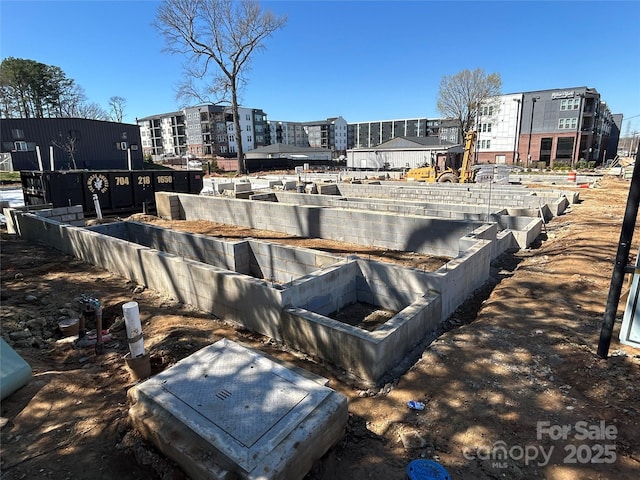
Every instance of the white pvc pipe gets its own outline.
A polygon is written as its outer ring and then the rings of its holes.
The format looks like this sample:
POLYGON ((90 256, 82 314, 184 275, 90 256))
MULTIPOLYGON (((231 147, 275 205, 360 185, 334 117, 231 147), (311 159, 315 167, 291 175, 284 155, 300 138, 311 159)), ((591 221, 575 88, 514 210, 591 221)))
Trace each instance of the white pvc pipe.
POLYGON ((99 199, 97 194, 93 194, 92 197, 96 211, 96 214, 98 219, 102 219, 103 218, 101 210, 101 205, 100 207, 99 199))
POLYGON ((43 171, 43 167, 41 153, 39 145, 36 145, 37 160, 38 160, 39 171, 43 171))
POLYGON ((145 355, 144 344, 139 313, 138 303, 133 301, 126 303, 122 306, 127 334, 127 340, 132 358, 136 358, 145 355))
POLYGON ((127 149, 128 161, 128 167, 129 171, 132 171, 132 161, 131 152, 131 148, 129 148, 127 149))
POLYGON ((55 171, 54 152, 54 147, 52 146, 50 146, 49 157, 50 155, 50 169, 52 172, 55 171))

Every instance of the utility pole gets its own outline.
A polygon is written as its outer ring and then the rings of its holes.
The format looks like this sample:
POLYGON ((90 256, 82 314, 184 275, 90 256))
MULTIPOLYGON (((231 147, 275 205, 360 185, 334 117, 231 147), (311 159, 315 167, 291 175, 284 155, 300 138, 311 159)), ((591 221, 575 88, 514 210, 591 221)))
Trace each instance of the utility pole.
POLYGON ((533 120, 534 118, 535 105, 538 99, 540 99, 540 96, 536 96, 531 98, 532 104, 531 111, 530 126, 528 143, 527 152, 527 163, 526 167, 529 167, 530 159, 531 161, 530 151, 532 135, 533 120))

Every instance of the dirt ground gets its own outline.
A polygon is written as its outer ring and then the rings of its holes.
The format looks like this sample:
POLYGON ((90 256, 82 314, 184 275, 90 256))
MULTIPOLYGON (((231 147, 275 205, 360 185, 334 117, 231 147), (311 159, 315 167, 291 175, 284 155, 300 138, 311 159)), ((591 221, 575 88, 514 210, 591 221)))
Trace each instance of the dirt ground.
MULTIPOLYGON (((618 344, 619 321, 616 325, 608 361, 595 355, 630 183, 607 178, 596 188, 580 189, 581 202, 547 225, 545 234, 533 248, 503 255, 493 263, 493 277, 443 325, 439 337, 416 356, 407 372, 378 389, 361 390, 346 383, 339 370, 206 314, 66 255, 1 232, 1 321, 2 335, 33 368, 33 380, 1 403, 0 437, 1 471, 4 480, 40 478, 133 480, 185 478, 177 467, 144 442, 128 424, 126 390, 135 384, 124 366, 123 355, 128 351, 121 319, 123 303, 134 300, 139 303, 146 347, 151 353, 153 374, 222 337, 238 341, 330 379, 330 386, 349 397, 349 420, 346 434, 311 470, 305 480, 336 479, 404 479, 407 463, 416 458, 434 459, 446 467, 453 479, 526 479, 581 480, 640 478, 640 351, 618 344), (103 319, 114 330, 102 356, 96 356, 93 348, 75 349, 56 328, 59 319, 79 316, 77 297, 84 293, 99 299, 104 309, 103 319), (424 411, 408 409, 408 400, 423 402, 424 411)), ((409 253, 387 252, 328 242, 283 238, 278 234, 225 228, 200 222, 172 226, 222 236, 262 236, 279 241, 431 269, 446 261, 409 253)))

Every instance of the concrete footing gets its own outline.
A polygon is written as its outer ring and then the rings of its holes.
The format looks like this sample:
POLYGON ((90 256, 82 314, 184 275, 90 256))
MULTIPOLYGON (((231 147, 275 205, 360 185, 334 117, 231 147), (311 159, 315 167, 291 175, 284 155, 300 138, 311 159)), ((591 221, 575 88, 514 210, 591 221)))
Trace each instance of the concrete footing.
POLYGON ((174 460, 193 480, 262 479, 302 480, 316 460, 341 438, 345 431, 348 415, 347 398, 326 386, 327 380, 308 373, 303 375, 240 345, 226 340, 221 340, 182 360, 172 367, 131 389, 128 393, 131 405, 129 413, 135 427, 163 453, 174 460))

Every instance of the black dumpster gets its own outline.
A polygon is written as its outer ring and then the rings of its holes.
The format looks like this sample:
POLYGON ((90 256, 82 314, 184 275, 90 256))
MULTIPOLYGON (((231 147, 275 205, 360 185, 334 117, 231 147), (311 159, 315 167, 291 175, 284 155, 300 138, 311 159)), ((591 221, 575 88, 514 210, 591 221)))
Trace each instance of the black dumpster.
POLYGON ((21 171, 21 181, 25 205, 34 205, 51 204, 55 207, 82 205, 85 215, 90 216, 97 214, 93 196, 97 196, 103 214, 133 213, 143 211, 155 211, 155 191, 173 191, 183 193, 199 194, 203 186, 203 171, 145 170, 102 170, 98 171, 72 170, 70 171, 21 171))

